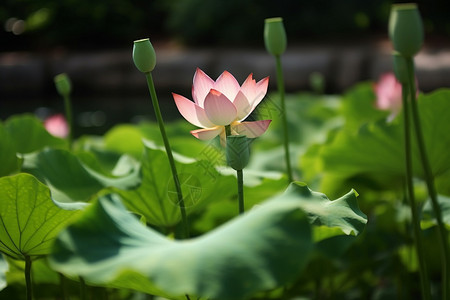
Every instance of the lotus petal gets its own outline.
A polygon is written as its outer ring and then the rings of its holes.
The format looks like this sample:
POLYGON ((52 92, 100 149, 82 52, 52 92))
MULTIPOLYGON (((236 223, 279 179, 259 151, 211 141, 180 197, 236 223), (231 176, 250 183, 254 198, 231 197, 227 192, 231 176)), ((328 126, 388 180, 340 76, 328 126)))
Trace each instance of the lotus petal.
POLYGON ((213 127, 214 125, 208 118, 206 114, 204 109, 195 103, 188 99, 178 94, 172 93, 174 99, 177 107, 182 116, 189 122, 194 125, 202 128, 213 127))
POLYGON ((237 114, 237 110, 235 106, 226 96, 226 95, 214 89, 212 89, 206 97, 204 104, 204 108, 207 116, 209 120, 213 123, 217 125, 228 125, 232 123, 236 118, 237 114))
POLYGON ((261 135, 266 131, 268 127, 271 122, 271 120, 261 120, 259 121, 244 122, 233 125, 233 130, 239 134, 244 135, 245 135, 249 138, 255 138, 261 135))

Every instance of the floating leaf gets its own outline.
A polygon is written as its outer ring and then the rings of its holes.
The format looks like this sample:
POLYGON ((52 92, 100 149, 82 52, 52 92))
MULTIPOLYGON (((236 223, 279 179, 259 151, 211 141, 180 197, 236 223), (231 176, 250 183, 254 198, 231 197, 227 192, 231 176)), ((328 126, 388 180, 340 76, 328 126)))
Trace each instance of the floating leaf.
POLYGON ((25 260, 25 257, 35 258, 41 256, 49 254, 51 246, 55 237, 77 211, 72 211, 64 210, 54 204, 50 196, 50 189, 31 175, 22 173, 17 175, 0 178, 0 250, 7 255, 17 259, 25 260))
POLYGON ((80 275, 91 283, 130 288, 122 284, 135 280, 133 288, 146 292, 181 297, 186 294, 217 299, 243 299, 257 292, 274 288, 288 282, 297 276, 307 261, 308 254, 312 248, 310 230, 306 216, 299 208, 298 201, 275 199, 266 203, 235 219, 213 231, 200 237, 185 241, 173 241, 148 228, 143 227, 136 218, 126 211, 117 198, 108 195, 93 204, 79 220, 62 233, 55 246, 50 262, 56 270, 72 276, 80 275))
POLYGON ((339 228, 347 234, 358 234, 364 226, 366 219, 356 206, 356 195, 353 191, 338 200, 330 201, 321 193, 312 192, 304 184, 292 183, 283 195, 276 196, 216 229, 202 236, 188 240, 173 241, 142 225, 133 215, 126 211, 115 195, 109 195, 101 198, 86 210, 83 216, 65 230, 57 240, 50 261, 53 268, 70 276, 81 276, 92 284, 131 288, 158 295, 183 298, 184 294, 215 299, 245 299, 256 293, 283 285, 298 277, 307 260, 312 247, 311 235, 309 222, 332 228, 339 228), (304 208, 309 218, 304 214, 304 208))

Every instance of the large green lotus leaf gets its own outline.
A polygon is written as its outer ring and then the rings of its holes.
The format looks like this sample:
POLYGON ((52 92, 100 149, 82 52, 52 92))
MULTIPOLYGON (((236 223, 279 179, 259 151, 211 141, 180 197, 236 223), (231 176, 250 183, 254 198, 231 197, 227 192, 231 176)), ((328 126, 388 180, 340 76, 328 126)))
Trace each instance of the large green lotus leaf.
POLYGON ((259 291, 268 290, 287 283, 298 276, 306 262, 312 246, 310 227, 307 217, 300 207, 304 195, 311 194, 306 186, 293 185, 287 197, 278 197, 266 202, 220 227, 202 236, 185 241, 171 240, 150 229, 143 226, 133 215, 126 211, 117 198, 111 195, 102 198, 87 209, 84 215, 62 233, 55 244, 50 262, 54 269, 70 276, 81 276, 90 283, 110 286, 132 288, 159 295, 169 294, 174 297, 183 298, 185 294, 215 299, 244 299, 259 291))
POLYGON ((12 172, 17 171, 19 164, 19 160, 16 154, 16 150, 14 141, 10 134, 7 132, 2 123, 0 123, 0 177, 3 176, 10 175, 12 172))
POLYGON ((287 200, 296 201, 300 198, 303 199, 298 204, 308 215, 310 222, 313 226, 313 237, 316 242, 328 238, 338 235, 350 235, 355 236, 362 232, 367 222, 367 217, 358 207, 357 199, 358 195, 356 191, 352 190, 340 198, 332 201, 328 199, 326 195, 322 193, 312 191, 302 183, 296 183, 289 186, 285 193, 275 198, 287 200))
POLYGON ((14 176, 0 177, 0 251, 13 258, 23 260, 27 257, 35 258, 41 256, 49 254, 52 243, 58 233, 70 220, 78 211, 76 210, 69 211, 60 208, 51 200, 49 188, 43 184, 33 176, 25 173, 21 173, 14 176))
POLYGON ((373 173, 398 176, 404 173, 404 166, 402 136, 402 128, 396 124, 388 124, 383 121, 363 125, 356 134, 351 130, 345 130, 341 131, 335 135, 331 144, 324 146, 321 150, 325 169, 330 172, 339 173, 341 177, 350 177, 359 174, 373 173))
MULTIPOLYGON (((295 201, 300 197, 298 192, 302 191, 302 201, 298 204, 308 215, 313 226, 313 239, 316 243, 336 236, 347 235, 354 236, 359 235, 364 228, 367 221, 367 217, 359 208, 357 201, 358 193, 353 190, 338 199, 331 201, 324 194, 312 191, 307 188, 303 189, 297 187, 305 185, 302 183, 291 184, 286 191, 282 194, 278 194, 279 190, 284 185, 284 181, 276 180, 265 180, 261 186, 249 187, 245 187, 245 203, 246 210, 259 203, 265 196, 277 194, 272 197, 286 200, 291 199, 295 201)), ((210 205, 206 211, 205 215, 200 218, 201 224, 196 224, 195 228, 202 231, 213 225, 222 223, 230 218, 230 216, 235 215, 237 210, 237 204, 230 201, 221 201, 210 205)))
MULTIPOLYGON (((159 226, 168 227, 176 225, 181 219, 181 215, 176 191, 168 159, 165 151, 150 141, 144 139, 145 150, 142 168, 142 183, 136 190, 123 190, 119 188, 113 188, 114 192, 120 195, 128 209, 144 216, 148 223, 159 226)), ((212 201, 219 201, 227 198, 238 191, 229 187, 235 185, 235 179, 231 176, 224 176, 218 173, 213 166, 206 161, 199 161, 179 155, 174 153, 177 171, 180 181, 187 213, 199 210, 212 201)))
POLYGON ((5 123, 5 128, 9 133, 15 143, 16 152, 21 153, 29 153, 40 150, 46 147, 57 147, 62 148, 67 147, 67 141, 53 136, 45 129, 41 121, 32 115, 24 114, 26 115, 19 115, 9 118, 5 123))
POLYGON ((7 285, 6 273, 8 272, 9 268, 8 262, 7 261, 3 255, 0 255, 0 291, 4 289, 7 285))
POLYGON ((40 152, 27 156, 24 163, 23 169, 35 175, 47 184, 52 189, 52 198, 61 203, 83 202, 87 201, 95 194, 105 187, 132 188, 140 184, 140 166, 133 161, 126 158, 117 162, 118 168, 123 169, 119 172, 122 176, 115 176, 112 174, 106 175, 102 172, 90 168, 72 153, 66 150, 58 149, 47 149, 40 152), (123 172, 124 168, 126 172, 123 172))
POLYGON ((353 87, 343 95, 342 104, 339 110, 345 119, 345 126, 352 129, 358 129, 362 124, 381 119, 386 119, 389 113, 385 111, 377 109, 375 105, 376 100, 376 96, 374 92, 374 82, 362 82, 353 87))
MULTIPOLYGON (((386 123, 384 119, 363 125, 358 132, 348 129, 344 129, 335 136, 332 141, 322 147, 320 152, 324 165, 324 169, 328 172, 338 174, 343 178, 347 178, 358 175, 367 175, 388 178, 396 178, 404 176, 403 127, 400 115, 391 123, 386 123)), ((450 170, 450 154, 448 147, 450 140, 447 130, 450 126, 450 90, 443 89, 427 95, 421 95, 418 104, 427 151, 432 170, 435 176, 439 176, 450 170)), ((418 154, 417 147, 413 147, 414 173, 420 177, 423 173, 418 154)))
POLYGON ((129 124, 124 124, 116 126, 110 130, 104 135, 104 139, 103 141, 105 150, 108 150, 124 154, 129 154, 136 158, 140 158, 144 149, 143 142, 142 144, 143 135, 140 129, 133 125, 129 124))

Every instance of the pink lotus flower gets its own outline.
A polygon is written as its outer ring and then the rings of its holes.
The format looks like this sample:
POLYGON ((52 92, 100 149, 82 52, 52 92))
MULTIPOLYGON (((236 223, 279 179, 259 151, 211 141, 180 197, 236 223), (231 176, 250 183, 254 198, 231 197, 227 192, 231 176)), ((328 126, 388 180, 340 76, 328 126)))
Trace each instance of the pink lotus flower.
POLYGON ((191 134, 197 138, 203 140, 208 140, 220 135, 222 143, 225 141, 225 126, 230 125, 232 135, 245 135, 249 138, 254 138, 259 136, 265 132, 270 124, 271 120, 250 121, 244 121, 262 100, 267 92, 269 78, 267 77, 257 82, 253 79, 251 73, 244 82, 241 87, 234 76, 225 70, 215 81, 197 67, 193 80, 192 94, 194 102, 180 95, 172 93, 177 107, 182 116, 189 122, 194 125, 203 129, 192 130, 191 134))
MULTIPOLYGON (((392 73, 386 73, 381 75, 379 80, 374 86, 374 90, 377 98, 375 104, 378 109, 391 111, 391 113, 388 117, 388 121, 392 121, 395 117, 402 109, 402 86, 400 82, 396 79, 395 75, 391 72, 392 73)), ((416 89, 416 98, 419 94, 419 89, 416 89)), ((416 88, 418 85, 417 78, 416 80, 416 88)))
POLYGON ((392 112, 392 118, 400 112, 402 105, 402 87, 400 82, 398 81, 393 73, 386 73, 381 75, 379 80, 374 86, 374 90, 377 98, 376 103, 376 108, 383 110, 388 110, 392 112))
POLYGON ((69 128, 67 122, 65 118, 62 114, 56 114, 51 116, 44 121, 44 126, 49 133, 57 137, 64 138, 68 136, 69 132, 69 128))

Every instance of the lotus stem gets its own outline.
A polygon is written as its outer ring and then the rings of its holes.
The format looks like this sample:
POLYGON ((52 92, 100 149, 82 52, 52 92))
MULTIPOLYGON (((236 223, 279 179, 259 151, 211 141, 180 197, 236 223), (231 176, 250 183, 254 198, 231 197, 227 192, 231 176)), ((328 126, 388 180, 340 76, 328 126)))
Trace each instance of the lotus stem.
POLYGON ((408 100, 408 86, 402 83, 402 96, 404 120, 404 138, 405 158, 406 176, 407 198, 408 198, 411 210, 414 239, 415 246, 417 253, 419 263, 419 267, 422 295, 424 300, 431 300, 430 289, 430 285, 428 276, 426 266, 423 248, 423 244, 420 227, 420 222, 417 210, 415 199, 413 181, 412 159, 412 155, 410 131, 410 111, 408 100))
POLYGON ((72 110, 71 99, 69 95, 65 95, 63 96, 64 100, 65 113, 68 126, 69 129, 67 139, 69 143, 69 147, 73 146, 72 145, 73 139, 73 121, 72 110))
POLYGON ((431 200, 434 213, 436 219, 441 253, 442 265, 442 299, 447 300, 449 295, 450 282, 448 281, 449 269, 449 250, 447 238, 447 231, 443 222, 441 209, 438 200, 437 194, 434 183, 434 177, 430 165, 424 140, 416 98, 416 92, 414 70, 414 63, 412 58, 408 58, 406 61, 407 63, 409 92, 411 97, 412 118, 414 126, 416 138, 418 145, 420 158, 423 169, 428 192, 431 200))
POLYGON ((154 110, 166 151, 171 169, 174 182, 176 188, 182 221, 183 232, 184 234, 183 238, 188 238, 189 236, 188 220, 187 219, 185 206, 181 187, 175 163, 169 141, 166 133, 165 128, 156 93, 152 77, 151 72, 147 72, 145 73, 147 80, 148 86, 154 110))
POLYGON ((280 97, 281 108, 282 112, 282 124, 283 128, 284 148, 285 155, 286 171, 289 183, 293 181, 292 169, 290 161, 289 142, 288 126, 287 119, 285 101, 285 91, 283 73, 280 55, 275 55, 276 64, 277 84, 280 97))
POLYGON ((61 295, 61 299, 65 300, 68 299, 67 282, 66 278, 65 277, 62 273, 58 273, 59 275, 60 281, 61 295))
POLYGON ((243 182, 243 170, 236 170, 237 174, 238 195, 239 210, 239 214, 243 214, 244 212, 244 201, 243 182))
POLYGON ((81 276, 79 276, 80 284, 80 299, 83 300, 87 300, 87 289, 86 284, 84 280, 81 276))
POLYGON ((25 256, 25 271, 26 291, 26 299, 28 300, 32 300, 33 298, 33 289, 32 285, 31 272, 32 262, 30 257, 29 256, 25 256))

